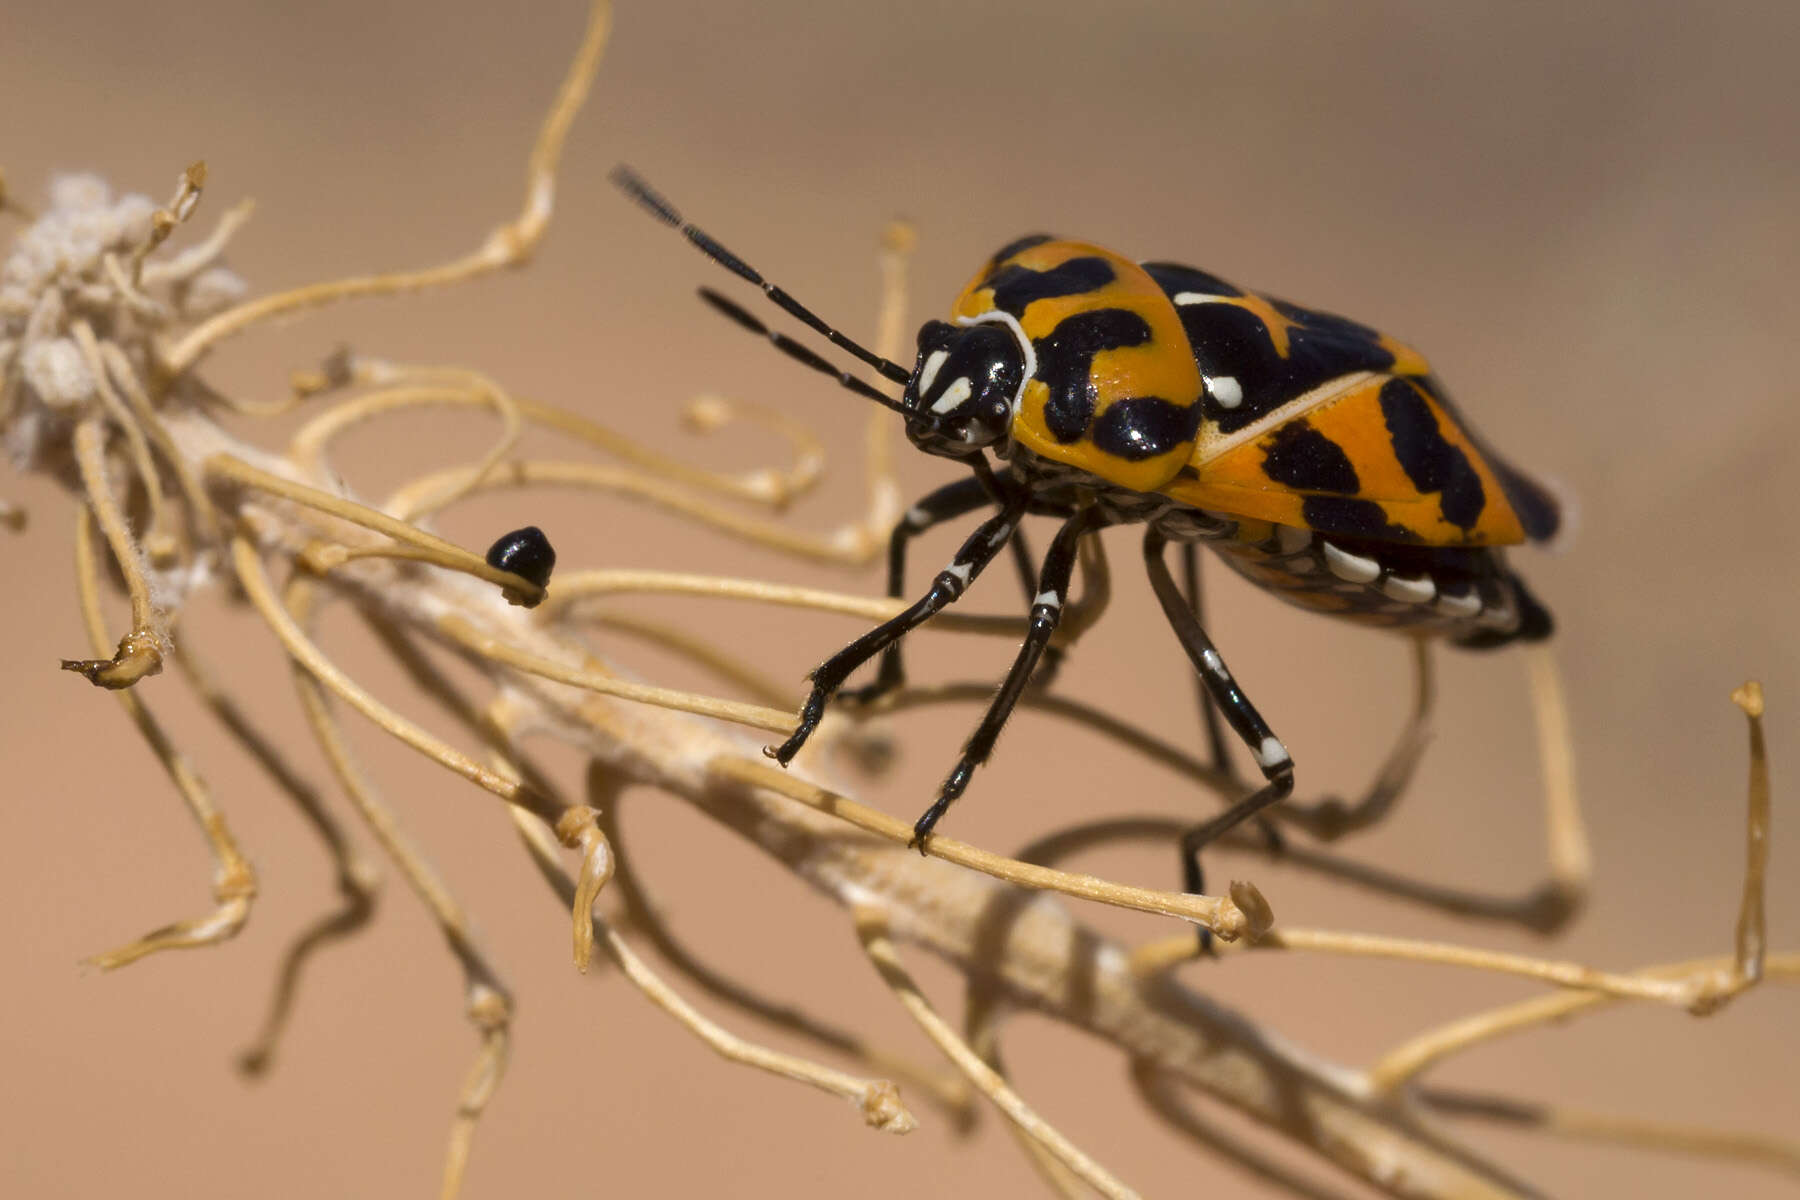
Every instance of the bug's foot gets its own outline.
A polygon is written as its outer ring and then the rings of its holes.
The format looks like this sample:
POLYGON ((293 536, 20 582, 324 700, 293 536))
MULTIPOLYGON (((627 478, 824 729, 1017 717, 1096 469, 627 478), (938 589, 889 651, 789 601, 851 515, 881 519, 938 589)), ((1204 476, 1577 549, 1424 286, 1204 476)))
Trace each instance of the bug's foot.
POLYGON ((927 855, 927 842, 936 824, 947 809, 953 797, 941 796, 915 823, 913 835, 908 844, 909 848, 917 850, 923 855, 927 855))

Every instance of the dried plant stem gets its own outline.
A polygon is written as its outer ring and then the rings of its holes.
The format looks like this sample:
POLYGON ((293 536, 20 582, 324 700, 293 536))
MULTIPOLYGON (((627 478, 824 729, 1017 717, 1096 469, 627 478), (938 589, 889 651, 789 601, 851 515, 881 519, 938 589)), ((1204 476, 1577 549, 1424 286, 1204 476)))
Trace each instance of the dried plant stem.
MULTIPOLYGON (((1231 941, 1247 934, 1255 938, 1272 920, 1272 912, 1252 884, 1233 883, 1229 898, 1166 892, 1113 883, 1093 876, 1071 874, 997 855, 937 834, 929 844, 929 855, 1032 890, 1051 891, 1128 909, 1177 917, 1210 929, 1220 940, 1231 941)), ((913 839, 911 825, 785 772, 748 759, 720 757, 707 764, 714 778, 764 788, 805 804, 903 847, 913 839)))
MULTIPOLYGON (((900 1101, 899 1091, 891 1081, 856 1077, 740 1038, 703 1016, 645 964, 603 919, 593 916, 595 937, 627 979, 658 1007, 680 1022, 723 1058, 818 1088, 852 1102, 868 1125, 883 1132, 904 1133, 916 1128, 916 1120, 900 1101)), ((556 856, 554 842, 541 823, 515 808, 513 820, 535 863, 553 887, 571 897, 574 889, 556 856)))
MULTIPOLYGON (((99 344, 100 357, 104 360, 106 372, 117 387, 123 391, 133 414, 154 447, 173 471, 192 519, 209 542, 216 543, 222 536, 217 513, 191 464, 174 443, 165 424, 156 413, 146 392, 128 358, 117 344, 109 341, 99 344)), ((77 327, 79 338, 84 330, 91 338, 91 330, 82 322, 77 327)))
MULTIPOLYGON (((686 948, 667 926, 641 884, 624 848, 618 826, 619 805, 625 790, 614 786, 605 804, 596 804, 603 830, 615 848, 617 867, 610 893, 618 898, 622 906, 621 926, 643 935, 672 967, 711 995, 733 1007, 861 1063, 907 1087, 920 1089, 964 1127, 973 1119, 972 1096, 963 1078, 918 1064, 903 1055, 872 1044, 858 1034, 839 1027, 793 1005, 764 998, 745 985, 724 976, 686 948)), ((606 774, 603 767, 590 768, 590 780, 606 774)))
POLYGON ((108 480, 105 427, 97 416, 88 416, 77 423, 73 438, 75 454, 89 506, 100 525, 127 587, 131 608, 132 628, 119 642, 111 659, 63 660, 62 668, 80 673, 98 686, 114 690, 129 688, 142 678, 160 672, 166 636, 153 606, 140 552, 108 480))
MULTIPOLYGON (((362 527, 383 533, 399 542, 436 556, 427 561, 488 581, 533 603, 542 597, 544 589, 518 575, 492 567, 480 556, 385 513, 277 475, 228 454, 216 454, 205 461, 206 474, 246 485, 362 527)), ((312 566, 325 570, 348 555, 349 549, 321 545, 313 552, 312 566)))
MULTIPOLYGON (((134 691, 116 690, 114 694, 163 766, 207 840, 214 863, 212 890, 216 908, 205 916, 178 921, 155 930, 119 948, 90 957, 88 961, 105 970, 116 969, 160 950, 193 948, 220 943, 234 936, 246 921, 257 888, 254 874, 239 850, 224 817, 213 802, 207 785, 134 691)), ((108 642, 99 595, 91 514, 85 507, 77 510, 75 542, 77 588, 84 625, 96 653, 104 653, 108 642)))
POLYGON ((551 810, 530 789, 490 771, 387 707, 344 674, 305 634, 275 596, 274 589, 253 543, 241 532, 232 538, 232 562, 240 584, 260 615, 291 657, 314 677, 383 730, 471 782, 511 804, 523 806, 553 823, 561 814, 551 810))
POLYGON ((1077 1147, 1038 1114, 965 1042, 928 1002, 906 970, 887 931, 885 916, 877 909, 860 909, 853 912, 856 931, 863 949, 884 982, 923 1031, 967 1078, 1018 1128, 1099 1193, 1114 1200, 1135 1200, 1137 1194, 1077 1147))
POLYGON ((1800 1140, 1588 1111, 1565 1106, 1540 1104, 1442 1089, 1423 1089, 1419 1098, 1434 1110, 1452 1116, 1485 1119, 1574 1139, 1603 1142, 1632 1148, 1722 1159, 1765 1167, 1800 1179, 1800 1140))
POLYGON ((530 154, 524 207, 517 217, 495 229, 477 251, 449 263, 419 271, 376 274, 314 284, 250 301, 224 312, 197 326, 162 356, 161 370, 168 378, 183 374, 217 343, 266 320, 356 297, 388 295, 459 283, 490 272, 519 265, 530 257, 548 224, 553 204, 556 171, 568 127, 584 101, 610 32, 611 4, 606 0, 595 0, 591 7, 588 27, 530 154))
POLYGON ((683 712, 726 720, 771 732, 786 734, 793 728, 796 718, 794 713, 625 680, 597 665, 584 668, 572 667, 519 650, 485 634, 457 616, 445 616, 437 625, 438 631, 454 643, 487 660, 505 664, 527 673, 586 690, 683 712))
MULTIPOLYGON (((468 917, 435 870, 401 830, 397 819, 353 760, 324 689, 317 679, 296 661, 293 673, 305 714, 333 772, 363 822, 438 925, 464 972, 465 1008, 480 1037, 480 1047, 462 1090, 447 1152, 442 1191, 445 1200, 458 1194, 477 1122, 503 1075, 508 1057, 512 1006, 509 992, 470 929, 468 917)), ((303 629, 310 627, 316 585, 299 575, 286 588, 285 599, 288 610, 303 629)))
MULTIPOLYGON (((633 593, 700 596, 748 601, 855 617, 876 622, 887 620, 908 607, 908 600, 854 595, 826 590, 709 575, 653 570, 627 569, 574 570, 558 578, 554 593, 545 601, 543 618, 553 620, 565 611, 597 596, 633 593)), ((1022 618, 948 611, 935 618, 926 629, 943 632, 968 632, 1005 637, 1021 637, 1026 629, 1022 618)))
POLYGON ((144 429, 111 385, 109 372, 92 329, 86 321, 78 320, 71 327, 75 342, 94 380, 95 392, 103 408, 123 435, 132 466, 143 487, 149 519, 140 541, 150 562, 162 564, 174 560, 178 547, 172 532, 161 480, 144 429))

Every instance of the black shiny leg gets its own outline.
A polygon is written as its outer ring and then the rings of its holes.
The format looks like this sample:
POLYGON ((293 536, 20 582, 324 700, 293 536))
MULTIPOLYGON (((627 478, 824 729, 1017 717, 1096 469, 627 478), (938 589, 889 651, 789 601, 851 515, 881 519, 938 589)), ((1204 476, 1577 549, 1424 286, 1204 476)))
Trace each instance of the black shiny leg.
MULTIPOLYGON (((891 599, 903 596, 908 543, 914 537, 946 521, 964 515, 989 502, 997 502, 987 481, 975 476, 938 488, 911 507, 894 527, 889 540, 887 594, 891 599)), ((840 689, 840 701, 869 704, 905 684, 901 642, 895 642, 883 651, 876 679, 861 687, 840 689)), ((1017 529, 1008 541, 1028 606, 1033 595, 1038 571, 1022 529, 1017 529)), ((1040 678, 1054 665, 1047 656, 1040 678)))
POLYGON ((1027 494, 1022 490, 1007 497, 1000 513, 983 522, 964 543, 947 568, 938 574, 926 595, 903 612, 853 641, 810 673, 813 687, 802 708, 800 721, 794 733, 779 748, 766 748, 764 752, 785 766, 801 748, 820 722, 827 701, 841 686, 846 678, 858 667, 899 640, 904 635, 959 598, 1014 533, 1027 503, 1027 494))
POLYGON ((1097 516, 1089 509, 1066 521, 1054 539, 1038 578, 1026 637, 994 700, 942 787, 938 798, 915 824, 911 845, 923 851, 924 841, 951 804, 964 792, 975 769, 988 758, 1002 729, 1050 641, 1066 601, 1080 536, 1097 525, 1097 516))
MULTIPOLYGON (((1232 731, 1250 748, 1266 781, 1264 786, 1243 798, 1221 814, 1188 830, 1182 838, 1184 885, 1189 892, 1203 892, 1204 878, 1199 859, 1200 850, 1209 842, 1292 793, 1294 782, 1291 756, 1235 682, 1170 573, 1164 559, 1165 538, 1153 528, 1145 536, 1144 557, 1152 586, 1166 617, 1232 731)), ((1199 931, 1202 951, 1210 946, 1210 931, 1199 931)))
MULTIPOLYGON (((1240 775, 1228 752, 1217 703, 1205 679, 1198 673, 1195 680, 1203 726, 1206 734, 1211 764, 1233 782, 1240 782, 1240 775)), ((1180 544, 1184 589, 1193 618, 1203 629, 1205 624, 1199 546, 1193 542, 1184 542, 1180 544)), ((1285 847, 1280 830, 1266 815, 1258 815, 1257 822, 1270 854, 1279 854, 1285 847)))

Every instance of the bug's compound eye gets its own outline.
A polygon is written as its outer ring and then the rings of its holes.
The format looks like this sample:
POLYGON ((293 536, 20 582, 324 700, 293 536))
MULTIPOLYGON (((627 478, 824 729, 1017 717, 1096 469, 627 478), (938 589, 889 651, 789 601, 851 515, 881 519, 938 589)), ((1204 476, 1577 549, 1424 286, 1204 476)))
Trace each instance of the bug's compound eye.
MULTIPOLYGON (((488 549, 485 560, 489 566, 516 574, 542 589, 546 590, 556 561, 556 554, 545 534, 537 526, 526 526, 503 535, 488 549)), ((542 599, 541 591, 536 598, 529 598, 515 589, 507 588, 502 595, 512 604, 532 607, 542 599)))
POLYGON ((934 321, 921 329, 919 359, 903 400, 910 439, 921 448, 935 453, 959 456, 1002 440, 1009 430, 1013 403, 1024 377, 1023 354, 1009 328, 994 324, 979 324, 958 328, 934 321))

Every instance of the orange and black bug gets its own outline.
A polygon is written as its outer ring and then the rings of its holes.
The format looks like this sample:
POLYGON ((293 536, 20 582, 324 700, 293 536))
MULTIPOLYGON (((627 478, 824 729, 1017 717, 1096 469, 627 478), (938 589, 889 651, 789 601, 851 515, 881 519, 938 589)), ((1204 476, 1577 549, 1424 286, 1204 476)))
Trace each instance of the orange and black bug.
POLYGON ((1026 514, 1052 515, 1063 522, 1034 578, 1027 565, 1030 630, 997 695, 933 803, 914 825, 920 847, 985 758, 1047 648, 1064 603, 1080 538, 1110 524, 1144 524, 1146 570, 1159 603, 1217 709, 1256 758, 1264 785, 1183 837, 1186 887, 1202 890, 1198 854, 1205 844, 1293 791, 1293 760, 1231 675, 1199 621, 1194 545, 1210 544, 1244 577, 1300 606, 1372 624, 1435 634, 1477 649, 1549 636, 1552 621, 1506 564, 1501 546, 1553 537, 1561 519, 1555 499, 1488 449, 1456 411, 1418 352, 1355 321, 1246 292, 1199 270, 1163 262, 1136 263, 1093 245, 1038 235, 1015 240, 986 262, 952 305, 950 321, 930 321, 919 331, 917 363, 911 372, 844 337, 678 213, 624 167, 613 178, 646 209, 829 341, 905 388, 897 403, 712 291, 702 293, 713 306, 797 359, 901 414, 913 445, 967 465, 973 475, 932 492, 906 513, 890 540, 889 595, 901 595, 907 541, 929 526, 996 505, 918 602, 821 663, 794 734, 770 755, 786 765, 816 728, 827 702, 856 668, 881 654, 877 680, 857 694, 866 700, 903 682, 898 640, 958 598, 1017 532, 1026 514), (1169 540, 1183 544, 1190 578, 1185 595, 1164 562, 1169 540))

